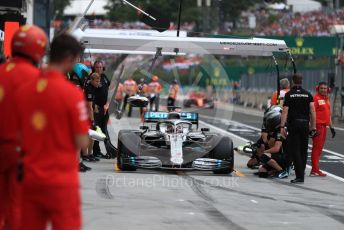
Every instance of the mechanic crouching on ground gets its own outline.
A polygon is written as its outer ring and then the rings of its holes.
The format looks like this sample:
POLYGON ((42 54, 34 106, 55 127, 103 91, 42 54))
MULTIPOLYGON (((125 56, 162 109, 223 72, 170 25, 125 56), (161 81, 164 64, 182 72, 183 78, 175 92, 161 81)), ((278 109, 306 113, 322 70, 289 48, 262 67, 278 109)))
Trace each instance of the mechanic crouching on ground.
POLYGON ((313 99, 312 95, 309 92, 302 88, 302 76, 298 74, 294 74, 292 78, 293 86, 290 91, 286 93, 284 100, 281 124, 281 133, 283 137, 287 137, 287 151, 292 157, 295 169, 296 178, 290 181, 293 183, 304 183, 304 175, 307 161, 308 149, 308 139, 309 135, 313 136, 316 132, 315 118, 316 117, 313 99), (287 125, 287 131, 286 128, 286 123, 287 125))
POLYGON ((334 138, 336 133, 332 125, 331 113, 330 102, 328 96, 329 88, 326 82, 320 82, 318 85, 316 90, 317 92, 314 97, 314 103, 316 114, 316 125, 317 135, 313 137, 312 159, 312 168, 310 176, 319 176, 323 177, 327 175, 320 170, 319 165, 319 161, 322 151, 324 145, 326 140, 327 132, 327 126, 329 126, 332 134, 332 138, 334 138))
POLYGON ((38 27, 26 25, 19 28, 15 33, 11 42, 12 58, 6 63, 0 66, 0 106, 1 110, 0 115, 0 229, 6 229, 15 230, 19 229, 21 208, 21 187, 17 180, 18 169, 19 153, 16 149, 17 145, 17 125, 15 107, 15 95, 21 87, 33 81, 38 78, 40 72, 36 66, 40 63, 45 53, 45 49, 48 42, 45 32, 38 27))
POLYGON ((251 157, 247 163, 247 167, 251 169, 256 169, 259 165, 260 167, 260 160, 258 155, 262 154, 264 151, 264 150, 269 148, 268 141, 268 134, 265 127, 264 122, 263 123, 261 130, 261 135, 258 141, 251 145, 254 147, 254 151, 252 153, 251 157))
POLYGON ((264 151, 265 150, 270 148, 269 145, 269 134, 265 126, 266 124, 266 116, 267 112, 271 111, 272 109, 276 108, 276 106, 272 106, 268 108, 264 113, 263 121, 261 129, 261 135, 259 139, 256 143, 252 144, 251 147, 253 147, 254 150, 251 157, 247 163, 247 167, 251 169, 256 169, 260 164, 261 163, 258 155, 261 155, 264 151))
POLYGON ((22 198, 22 229, 35 230, 44 230, 50 221, 52 229, 75 230, 81 229, 81 219, 78 166, 77 152, 88 145, 89 139, 88 135, 89 125, 89 120, 83 92, 64 77, 73 67, 82 49, 78 41, 73 37, 63 34, 54 38, 50 48, 49 64, 46 70, 42 70, 38 79, 22 87, 15 97, 16 113, 18 120, 23 156, 22 184, 23 188, 22 198))
POLYGON ((262 153, 258 153, 259 159, 262 164, 259 168, 259 177, 266 177, 274 175, 279 178, 284 178, 288 177, 288 173, 284 170, 286 165, 286 158, 282 147, 285 140, 280 133, 281 111, 281 107, 275 106, 271 108, 265 113, 264 118, 264 123, 265 129, 268 134, 268 144, 262 153))

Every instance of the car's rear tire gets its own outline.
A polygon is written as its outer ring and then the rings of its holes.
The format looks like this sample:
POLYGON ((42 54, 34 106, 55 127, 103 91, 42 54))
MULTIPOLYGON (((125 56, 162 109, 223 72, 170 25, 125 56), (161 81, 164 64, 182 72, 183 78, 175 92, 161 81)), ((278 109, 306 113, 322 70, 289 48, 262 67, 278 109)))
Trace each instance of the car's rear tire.
POLYGON ((212 172, 215 174, 228 174, 232 172, 234 168, 234 156, 233 143, 231 139, 229 137, 225 136, 226 137, 222 137, 219 142, 216 146, 212 151, 211 157, 215 159, 224 160, 230 162, 230 167, 217 170, 215 170, 212 172))
POLYGON ((123 157, 127 158, 136 156, 135 152, 136 153, 138 153, 139 148, 140 144, 140 138, 137 133, 134 132, 134 130, 120 130, 118 136, 118 143, 117 150, 118 148, 117 155, 117 164, 118 168, 122 171, 136 171, 136 167, 133 165, 126 163, 123 162, 123 157))

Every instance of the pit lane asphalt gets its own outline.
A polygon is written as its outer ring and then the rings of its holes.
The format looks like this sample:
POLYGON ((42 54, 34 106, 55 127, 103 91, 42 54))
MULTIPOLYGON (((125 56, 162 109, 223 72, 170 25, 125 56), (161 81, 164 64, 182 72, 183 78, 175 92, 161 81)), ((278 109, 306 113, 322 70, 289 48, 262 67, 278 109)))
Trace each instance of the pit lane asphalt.
MULTIPOLYGON (((240 154, 235 154, 235 169, 238 171, 230 176, 216 176, 209 172, 178 172, 147 170, 140 169, 135 172, 122 172, 115 168, 114 160, 107 160, 103 159, 97 163, 87 164, 94 169, 89 172, 81 174, 83 222, 83 229, 193 229, 263 229, 268 227, 274 229, 344 229, 344 196, 343 192, 344 184, 332 178, 306 178, 305 184, 299 185, 290 185, 289 180, 293 175, 288 180, 268 179, 261 179, 253 176, 252 171, 245 167, 248 157, 240 154)), ((137 118, 128 119, 124 118, 119 122, 112 118, 109 127, 111 138, 115 145, 117 144, 116 138, 118 130, 137 128, 139 123, 137 118)), ((233 138, 235 145, 243 144, 244 140, 236 137, 225 131, 218 131, 233 138)), ((213 126, 201 123, 200 127, 209 127, 213 131, 213 126)))

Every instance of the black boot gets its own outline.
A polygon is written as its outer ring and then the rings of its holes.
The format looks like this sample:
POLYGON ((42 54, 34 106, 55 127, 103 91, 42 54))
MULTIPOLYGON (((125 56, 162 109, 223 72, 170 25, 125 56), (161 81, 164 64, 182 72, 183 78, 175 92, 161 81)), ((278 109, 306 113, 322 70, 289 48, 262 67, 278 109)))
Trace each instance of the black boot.
POLYGON ((300 183, 304 183, 304 179, 296 178, 290 181, 290 182, 295 184, 300 183))
POLYGON ((82 162, 80 162, 79 165, 79 171, 81 172, 85 172, 91 170, 91 168, 87 166, 82 162), (85 170, 87 171, 84 171, 85 170))

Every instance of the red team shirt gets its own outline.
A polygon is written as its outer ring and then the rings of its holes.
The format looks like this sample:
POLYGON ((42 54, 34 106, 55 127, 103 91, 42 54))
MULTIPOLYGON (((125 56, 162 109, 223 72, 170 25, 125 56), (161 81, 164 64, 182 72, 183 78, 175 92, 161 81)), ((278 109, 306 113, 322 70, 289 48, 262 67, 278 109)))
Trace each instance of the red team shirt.
POLYGON ((327 96, 323 96, 318 93, 313 96, 315 108, 316 114, 316 124, 318 124, 329 125, 330 121, 330 112, 331 114, 330 104, 329 100, 327 96))
POLYGON ((77 148, 75 144, 75 134, 87 134, 89 128, 88 115, 83 92, 67 80, 64 75, 56 71, 50 70, 46 70, 41 73, 38 79, 20 89, 20 93, 16 94, 16 101, 20 117, 19 121, 22 132, 22 149, 24 153, 23 163, 24 167, 24 186, 46 186, 79 186, 78 169, 77 148))
POLYGON ((16 122, 15 115, 14 96, 19 87, 23 85, 33 81, 38 78, 39 70, 27 61, 21 58, 17 57, 6 63, 1 65, 0 68, 0 136, 0 171, 5 167, 4 163, 7 167, 17 163, 16 159, 18 154, 15 153, 17 134, 16 122))

